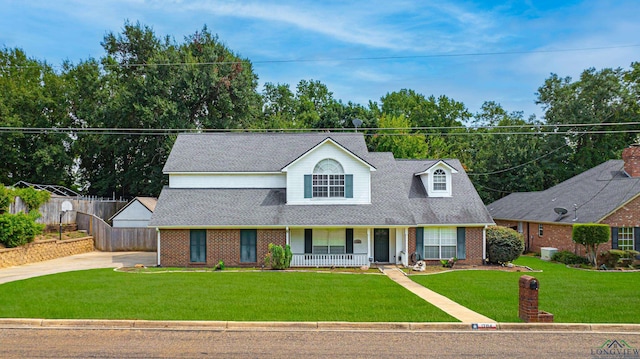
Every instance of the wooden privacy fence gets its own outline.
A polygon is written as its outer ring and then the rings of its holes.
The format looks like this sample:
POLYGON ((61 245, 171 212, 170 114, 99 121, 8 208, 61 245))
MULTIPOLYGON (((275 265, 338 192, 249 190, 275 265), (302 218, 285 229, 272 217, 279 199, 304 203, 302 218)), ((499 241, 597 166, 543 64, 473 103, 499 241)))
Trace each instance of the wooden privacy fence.
MULTIPOLYGON (((76 213, 92 214, 104 219, 108 219, 112 216, 126 204, 126 201, 108 200, 85 198, 51 196, 50 200, 39 208, 42 217, 37 220, 37 222, 49 225, 56 225, 60 223, 61 206, 64 201, 68 201, 72 204, 73 210, 62 215, 62 224, 69 224, 76 223, 76 213)), ((26 206, 20 198, 16 196, 15 202, 10 205, 10 213, 26 212, 26 206)))
POLYGON ((86 230, 88 234, 94 237, 95 246, 98 250, 111 252, 122 251, 157 251, 157 234, 155 228, 114 228, 100 218, 81 212, 77 212, 76 221, 79 230, 86 230))

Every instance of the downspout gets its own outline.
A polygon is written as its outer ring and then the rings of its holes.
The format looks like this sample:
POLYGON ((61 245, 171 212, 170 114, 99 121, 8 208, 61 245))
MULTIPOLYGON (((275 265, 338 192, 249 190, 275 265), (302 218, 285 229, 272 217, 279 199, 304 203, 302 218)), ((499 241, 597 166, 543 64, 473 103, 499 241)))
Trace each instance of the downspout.
POLYGON ((161 246, 160 242, 161 244, 160 238, 161 238, 159 229, 160 228, 156 227, 157 237, 157 266, 160 267, 161 265, 160 258, 161 246))
POLYGON ((482 237, 483 247, 482 245, 483 251, 482 260, 483 264, 486 264, 486 231, 488 227, 488 225, 483 226, 482 237))

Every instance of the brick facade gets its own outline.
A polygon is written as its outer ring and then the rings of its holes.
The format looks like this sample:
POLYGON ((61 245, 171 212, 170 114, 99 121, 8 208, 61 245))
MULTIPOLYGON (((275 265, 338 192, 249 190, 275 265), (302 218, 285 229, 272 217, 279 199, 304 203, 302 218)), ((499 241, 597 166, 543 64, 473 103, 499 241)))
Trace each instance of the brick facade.
POLYGON ((519 278, 519 315, 520 319, 527 323, 531 322, 552 323, 554 320, 553 314, 539 310, 538 305, 539 282, 535 277, 524 275, 519 278))
POLYGON ((4 248, 0 249, 0 268, 8 267, 49 260, 57 258, 95 251, 93 237, 82 238, 63 240, 62 241, 53 239, 39 241, 35 241, 26 245, 14 248, 4 248))
POLYGON ((286 243, 286 233, 285 229, 258 229, 257 232, 256 254, 257 262, 245 263, 240 263, 240 229, 208 229, 206 235, 206 263, 190 263, 190 230, 186 229, 179 230, 161 230, 160 262, 162 266, 175 266, 179 267, 198 266, 215 267, 220 259, 228 266, 261 266, 268 251, 268 245, 271 243, 284 246, 286 243))

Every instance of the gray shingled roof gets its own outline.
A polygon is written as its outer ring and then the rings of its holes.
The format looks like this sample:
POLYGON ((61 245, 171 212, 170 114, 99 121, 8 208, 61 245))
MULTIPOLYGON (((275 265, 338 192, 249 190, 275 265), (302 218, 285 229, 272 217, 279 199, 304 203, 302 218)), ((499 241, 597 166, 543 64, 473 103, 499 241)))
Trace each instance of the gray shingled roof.
POLYGON ((494 223, 492 219, 460 162, 455 159, 447 159, 442 161, 457 170, 457 174, 452 174, 452 197, 440 197, 432 198, 428 197, 421 180, 418 176, 406 176, 410 173, 419 173, 435 164, 438 160, 397 160, 398 173, 401 173, 408 189, 408 199, 410 203, 416 224, 479 224, 494 223))
POLYGON ((361 134, 351 133, 304 133, 300 134, 290 133, 203 133, 199 134, 180 134, 177 138, 171 152, 163 169, 164 173, 180 172, 277 172, 290 163, 329 137, 336 142, 357 156, 363 158, 368 152, 364 138, 361 134))
POLYGON ((173 150, 164 172, 215 171, 277 171, 328 137, 335 141, 375 167, 377 171, 371 173, 372 199, 371 204, 359 205, 286 205, 286 189, 178 189, 165 187, 161 194, 149 225, 153 227, 272 226, 382 226, 428 224, 454 225, 459 224, 487 224, 493 222, 459 162, 455 160, 446 161, 460 172, 453 175, 453 198, 428 198, 418 177, 413 174, 422 171, 438 161, 396 161, 391 153, 368 153, 363 134, 221 134, 189 135, 179 136, 176 145, 181 147, 173 150), (233 162, 227 155, 222 160, 228 167, 223 167, 216 161, 192 161, 182 166, 178 159, 217 158, 222 144, 229 146, 235 143, 241 147, 248 142, 260 147, 243 146, 251 153, 241 153, 236 146, 230 152, 239 159, 233 162), (213 143, 217 150, 203 150, 213 143), (293 142, 292 149, 282 144, 293 142), (276 154, 268 154, 267 150, 274 150, 276 154), (233 138, 224 139, 225 135, 233 138))
POLYGON ((487 208, 494 219, 503 219, 544 222, 571 223, 597 223, 628 201, 640 194, 640 178, 630 178, 623 172, 624 162, 620 160, 610 160, 544 191, 536 192, 514 193, 488 205, 487 208), (569 212, 562 217, 555 213, 554 208, 566 208, 569 212), (574 213, 574 203, 579 208, 574 213), (577 214, 577 219, 573 219, 577 214))

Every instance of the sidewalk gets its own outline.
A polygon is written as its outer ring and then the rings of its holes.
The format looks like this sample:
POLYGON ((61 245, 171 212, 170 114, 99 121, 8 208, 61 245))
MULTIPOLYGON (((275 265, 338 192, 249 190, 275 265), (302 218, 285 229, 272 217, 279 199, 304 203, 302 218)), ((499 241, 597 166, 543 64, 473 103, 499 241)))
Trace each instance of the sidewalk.
POLYGON ((394 266, 381 266, 380 269, 388 277, 426 301, 437 307, 443 311, 464 323, 496 323, 496 321, 473 311, 453 301, 448 298, 418 284, 408 278, 405 273, 394 266))
POLYGON ((0 269, 0 284, 39 276, 71 271, 101 268, 106 268, 131 267, 137 264, 143 264, 147 266, 154 266, 156 263, 156 252, 103 252, 95 251, 93 252, 85 253, 56 259, 0 269))

